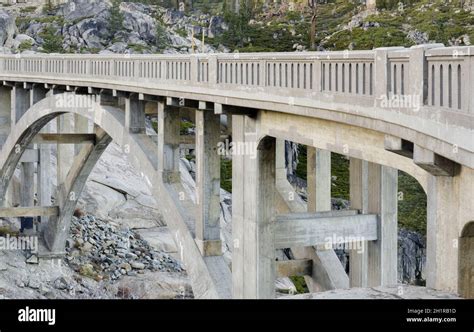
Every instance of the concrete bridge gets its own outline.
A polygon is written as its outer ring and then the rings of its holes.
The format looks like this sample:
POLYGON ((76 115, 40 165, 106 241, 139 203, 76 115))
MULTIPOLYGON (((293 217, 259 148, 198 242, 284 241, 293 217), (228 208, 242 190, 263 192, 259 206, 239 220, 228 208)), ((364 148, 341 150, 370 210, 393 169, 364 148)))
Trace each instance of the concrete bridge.
POLYGON ((275 294, 274 281, 277 276, 304 275, 311 291, 339 288, 392 285, 397 283, 397 169, 415 177, 427 193, 427 287, 458 293, 465 297, 474 297, 474 68, 473 47, 447 47, 437 44, 405 48, 384 48, 367 51, 197 55, 175 56, 16 55, 0 56, 0 116, 2 149, 0 155, 0 216, 42 216, 41 233, 47 248, 43 256, 63 255, 73 210, 88 176, 101 154, 112 140, 118 143, 152 188, 188 271, 196 298, 272 298, 275 294), (231 125, 233 169, 232 272, 223 260, 219 221, 220 159, 218 147, 221 137, 220 119, 224 114, 231 125), (180 135, 181 114, 195 118, 196 128, 195 138, 197 198, 195 203, 188 197, 180 181, 178 165, 183 139, 180 135), (284 157, 284 140, 308 145, 308 203, 302 201, 287 181, 284 157), (347 211, 330 211, 330 151, 346 155, 350 160, 350 187, 351 209, 347 211), (362 239, 366 249, 361 253, 351 250, 349 275, 344 270, 333 250, 324 246, 334 235, 345 240, 362 239), (12 207, 8 187, 16 166, 21 168, 21 206, 12 207), (57 191, 52 203, 50 148, 52 142, 58 146, 57 191), (145 113, 158 118, 157 138, 145 133, 145 113), (295 260, 276 261, 276 251, 290 247, 295 260))

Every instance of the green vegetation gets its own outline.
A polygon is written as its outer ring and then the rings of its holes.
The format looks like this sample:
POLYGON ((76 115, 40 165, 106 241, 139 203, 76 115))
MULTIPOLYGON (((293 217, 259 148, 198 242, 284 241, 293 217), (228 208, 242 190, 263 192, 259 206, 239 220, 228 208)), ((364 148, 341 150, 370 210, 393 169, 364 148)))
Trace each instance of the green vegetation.
POLYGON ((37 7, 33 6, 26 6, 28 7, 24 7, 20 9, 20 13, 25 14, 32 13, 36 11, 37 7))
POLYGON ((19 233, 18 231, 14 231, 8 227, 6 226, 0 226, 0 237, 6 237, 7 235, 10 236, 15 236, 15 237, 19 235, 19 233))
POLYGON ((221 176, 221 188, 231 193, 232 191, 232 160, 227 158, 221 157, 221 172, 220 170, 221 176))
POLYGON ((62 25, 66 22, 64 22, 64 17, 60 16, 56 16, 50 15, 52 16, 36 17, 32 20, 35 21, 39 23, 53 24, 54 23, 58 25, 62 25))
POLYGON ((60 35, 55 27, 51 25, 47 25, 47 26, 39 35, 44 41, 42 45, 43 52, 46 53, 64 53, 64 50, 62 45, 63 41, 63 39, 61 35, 60 35))
POLYGON ((123 23, 124 19, 123 15, 120 10, 120 6, 121 0, 112 0, 112 5, 110 9, 109 24, 109 29, 111 36, 113 36, 118 32, 122 30, 123 30, 123 23))
MULTIPOLYGON (((358 1, 336 0, 330 0, 317 5, 316 34, 316 44, 328 50, 360 49, 360 50, 386 46, 412 46, 415 42, 407 37, 409 31, 416 31, 427 34, 429 41, 440 42, 449 45, 456 42, 463 44, 468 40, 459 38, 464 35, 468 35, 470 40, 474 40, 474 15, 469 11, 462 9, 460 5, 461 1, 425 0, 410 1, 406 0, 381 0, 377 1, 379 12, 359 18, 360 24, 356 24, 352 29, 345 28, 355 16, 366 7, 360 5, 358 1)), ((310 45, 310 33, 311 9, 307 6, 302 6, 290 11, 271 9, 276 15, 270 15, 266 12, 262 12, 259 4, 250 0, 243 1, 239 13, 231 11, 225 1, 223 8, 225 20, 230 28, 218 37, 205 41, 215 46, 222 44, 232 51, 249 52, 276 51, 274 52, 292 51, 295 44, 304 45, 308 50, 310 45)))
POLYGON ((138 44, 128 44, 128 48, 129 48, 135 52, 138 53, 142 53, 146 50, 148 50, 148 47, 144 45, 138 44))
POLYGON ((398 221, 400 226, 408 229, 417 231, 422 234, 426 234, 426 224, 427 202, 426 195, 422 187, 414 178, 399 170, 398 185, 399 198, 398 211, 398 221))
POLYGON ((182 37, 185 38, 186 38, 188 34, 187 35, 187 31, 183 28, 180 28, 175 30, 176 34, 177 34, 182 37))
POLYGON ((167 35, 165 27, 161 24, 157 24, 156 27, 156 45, 158 49, 160 52, 167 48, 168 47, 170 43, 167 35))
POLYGON ((43 13, 43 14, 47 15, 51 15, 55 12, 56 8, 53 4, 52 0, 47 0, 45 4, 44 4, 42 9, 43 13))
POLYGON ((303 276, 293 276, 288 278, 292 281, 296 288, 296 291, 298 294, 309 293, 309 291, 307 285, 303 276))
POLYGON ((21 42, 18 48, 19 51, 22 52, 29 50, 32 48, 33 44, 31 40, 26 40, 22 42, 21 42))

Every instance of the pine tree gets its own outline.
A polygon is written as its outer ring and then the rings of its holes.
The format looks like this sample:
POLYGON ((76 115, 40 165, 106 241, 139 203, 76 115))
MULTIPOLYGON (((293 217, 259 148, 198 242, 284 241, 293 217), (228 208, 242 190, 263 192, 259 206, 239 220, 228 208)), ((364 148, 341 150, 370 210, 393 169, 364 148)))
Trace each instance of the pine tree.
POLYGON ((42 49, 43 47, 43 52, 48 53, 64 53, 63 45, 63 39, 61 35, 57 34, 57 30, 52 25, 48 25, 40 34, 40 36, 43 40, 42 49))
POLYGON ((112 3, 112 7, 110 8, 109 25, 109 30, 111 35, 113 36, 118 32, 123 29, 123 25, 124 17, 120 10, 120 6, 121 2, 120 0, 113 0, 112 3))

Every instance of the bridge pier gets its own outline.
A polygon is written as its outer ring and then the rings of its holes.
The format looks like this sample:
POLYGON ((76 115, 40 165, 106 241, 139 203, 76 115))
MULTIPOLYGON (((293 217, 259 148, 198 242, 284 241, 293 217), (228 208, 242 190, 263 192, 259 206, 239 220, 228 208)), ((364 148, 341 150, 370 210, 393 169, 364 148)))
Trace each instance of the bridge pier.
POLYGON ((196 197, 198 212, 196 219, 196 242, 203 256, 217 256, 222 254, 222 245, 220 235, 220 156, 218 153, 218 144, 220 141, 220 115, 208 110, 196 110, 196 197))
POLYGON ((350 195, 351 209, 359 210, 363 214, 378 214, 377 234, 377 241, 368 241, 364 239, 354 239, 363 245, 359 248, 350 249, 349 269, 350 287, 369 287, 393 285, 397 283, 397 258, 398 248, 397 241, 398 237, 397 226, 397 194, 398 170, 355 158, 350 158, 350 195))
MULTIPOLYGON (((52 186, 51 178, 52 174, 51 169, 52 150, 50 145, 39 145, 38 143, 37 147, 39 151, 39 160, 37 164, 37 193, 38 205, 44 207, 51 206, 52 186)), ((44 85, 37 84, 33 84, 30 93, 30 102, 32 106, 47 97, 48 90, 44 88, 44 85)), ((49 216, 41 216, 40 231, 42 233, 49 221, 49 216)), ((41 130, 42 133, 51 133, 52 129, 52 124, 48 123, 41 130)))
POLYGON ((275 211, 275 151, 276 143, 273 137, 265 137, 259 144, 255 119, 244 115, 233 115, 233 143, 243 148, 233 152, 232 187, 233 212, 232 217, 233 243, 232 264, 233 298, 237 299, 248 298, 274 298, 275 294, 276 263, 272 224, 275 211))
POLYGON ((167 106, 164 101, 158 101, 157 105, 158 107, 158 162, 158 169, 162 177, 164 183, 172 183, 180 181, 179 165, 180 155, 179 149, 180 139, 180 121, 179 110, 175 108, 167 106))
POLYGON ((130 94, 125 100, 125 127, 132 133, 138 134, 146 132, 145 123, 145 100, 139 100, 138 94, 130 94))
MULTIPOLYGON (((37 161, 37 152, 32 145, 29 145, 24 152, 21 160, 20 161, 20 206, 25 207, 30 207, 34 206, 34 194, 35 190, 34 185, 35 163, 37 161)), ((22 86, 15 84, 12 90, 11 118, 12 122, 12 126, 17 123, 21 117, 31 106, 30 90, 25 88, 26 84, 22 86)), ((21 219, 21 228, 24 234, 29 234, 34 232, 34 227, 33 222, 28 222, 24 219, 21 219)))
MULTIPOLYGON (((322 246, 306 247, 292 248, 295 258, 312 260, 312 275, 304 277, 310 292, 316 292, 334 289, 342 289, 350 287, 347 275, 339 259, 332 248, 326 248, 322 246)), ((327 150, 323 150, 308 146, 307 149, 307 190, 308 196, 307 207, 307 211, 312 213, 328 211, 332 211, 331 198, 331 152, 327 150)))
MULTIPOLYGON (((351 209, 356 209, 364 213, 368 212, 368 162, 357 158, 350 158, 349 181, 350 179, 350 205, 351 209)), ((349 269, 350 287, 368 287, 368 251, 366 250, 361 251, 355 250, 349 250, 349 269)), ((367 248, 368 242, 366 241, 362 241, 363 248, 367 248)))
POLYGON ((397 240, 398 236, 397 231, 397 207, 398 171, 393 168, 372 163, 368 163, 368 213, 373 213, 378 214, 377 236, 377 240, 368 242, 367 248, 368 262, 368 272, 367 281, 369 287, 393 285, 397 283, 397 240))

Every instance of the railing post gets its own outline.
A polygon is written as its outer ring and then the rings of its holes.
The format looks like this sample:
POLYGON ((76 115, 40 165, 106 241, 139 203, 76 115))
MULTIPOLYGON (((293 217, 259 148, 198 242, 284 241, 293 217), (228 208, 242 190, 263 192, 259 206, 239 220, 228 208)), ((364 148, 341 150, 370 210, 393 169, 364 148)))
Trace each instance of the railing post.
POLYGON ((199 65, 198 60, 199 62, 198 56, 194 54, 190 55, 190 81, 193 85, 194 84, 198 83, 198 77, 199 65))
POLYGON ((91 76, 92 74, 92 70, 91 59, 87 59, 86 62, 86 74, 87 76, 91 76))
POLYGON ((210 86, 216 85, 218 82, 218 59, 216 55, 210 55, 209 58, 208 62, 209 64, 209 82, 208 82, 210 86))
POLYGON ((375 48, 374 71, 374 94, 375 98, 376 106, 380 106, 381 102, 385 99, 389 98, 390 88, 390 81, 391 77, 390 72, 388 57, 388 53, 391 48, 375 48))
POLYGON ((413 105, 419 105, 420 107, 426 104, 428 96, 428 66, 425 54, 425 51, 431 48, 444 47, 444 44, 428 44, 424 45, 417 45, 410 48, 410 59, 409 65, 410 79, 408 83, 408 94, 412 100, 413 105))
POLYGON ((384 100, 390 98, 391 86, 391 78, 390 63, 388 57, 388 52, 398 50, 404 49, 401 47, 386 47, 384 48, 379 48, 375 49, 374 70, 374 96, 375 106, 380 107, 384 100))
POLYGON ((266 61, 264 60, 260 60, 262 61, 259 61, 260 68, 259 69, 259 86, 265 87, 266 85, 267 74, 266 73, 267 68, 266 67, 266 61))

